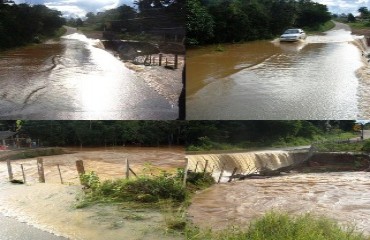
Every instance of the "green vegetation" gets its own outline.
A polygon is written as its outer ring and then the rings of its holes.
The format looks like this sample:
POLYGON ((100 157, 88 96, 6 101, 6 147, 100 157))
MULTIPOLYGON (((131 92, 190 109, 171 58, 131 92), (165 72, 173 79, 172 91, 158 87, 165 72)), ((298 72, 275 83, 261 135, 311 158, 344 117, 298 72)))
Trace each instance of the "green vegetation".
POLYGON ((170 0, 139 0, 134 2, 136 8, 127 5, 123 5, 116 8, 97 13, 90 12, 86 14, 86 18, 83 22, 80 18, 74 19, 69 19, 67 23, 69 26, 76 27, 85 32, 94 31, 101 31, 105 30, 109 31, 108 36, 118 37, 122 39, 149 40, 154 39, 154 35, 162 35, 163 29, 184 28, 185 22, 185 0, 172 1, 170 0))
POLYGON ((84 199, 84 202, 88 202, 92 203, 99 202, 125 202, 148 203, 155 204, 153 203, 158 203, 162 200, 171 200, 179 203, 185 201, 186 197, 186 190, 182 185, 181 179, 176 175, 171 175, 163 172, 160 176, 146 177, 143 176, 132 180, 121 179, 115 180, 109 180, 100 182, 99 178, 94 172, 90 172, 81 176, 81 180, 83 184, 88 190, 84 199))
POLYGON ((198 45, 215 43, 236 42, 249 41, 261 39, 268 39, 281 34, 286 28, 297 27, 304 28, 313 31, 327 30, 331 25, 327 22, 332 18, 326 6, 310 0, 300 1, 278 0, 252 0, 248 1, 240 0, 219 0, 215 1, 207 0, 188 0, 187 3, 186 25, 187 29, 187 45, 198 45))
POLYGON ((259 148, 296 146, 309 145, 313 142, 324 141, 330 141, 347 140, 359 135, 352 130, 355 123, 354 121, 229 121, 225 122, 221 121, 190 121, 187 130, 187 151, 231 150, 252 149, 259 148))
POLYGON ((0 121, 0 127, 4 130, 12 129, 33 139, 39 139, 41 146, 120 146, 124 145, 147 146, 174 145, 186 145, 188 151, 226 150, 245 149, 269 147, 278 147, 308 145, 314 142, 329 140, 348 139, 359 136, 353 129, 356 121, 31 121, 0 121))
POLYGON ((235 227, 231 227, 221 231, 203 230, 193 227, 189 227, 186 232, 186 238, 190 240, 246 240, 244 239, 253 240, 364 240, 369 238, 365 237, 360 233, 355 232, 353 228, 348 228, 344 230, 334 221, 324 218, 320 218, 314 217, 308 214, 300 216, 292 216, 282 213, 270 212, 261 218, 251 224, 249 228, 245 229, 235 227))
POLYGON ((340 142, 342 143, 327 141, 329 142, 318 143, 314 144, 320 152, 361 152, 363 149, 364 143, 362 142, 351 143, 345 142, 340 142))
POLYGON ((82 182, 86 189, 84 195, 76 205, 77 208, 81 208, 86 207, 92 204, 101 203, 124 203, 125 206, 133 209, 146 208, 159 209, 163 215, 166 225, 167 231, 182 231, 185 229, 187 222, 185 215, 186 206, 188 206, 190 197, 197 191, 208 187, 214 184, 214 180, 209 173, 199 173, 189 172, 186 187, 183 186, 184 170, 179 168, 177 173, 172 175, 163 172, 158 176, 148 175, 150 176, 140 176, 139 178, 130 180, 123 179, 111 180, 100 182, 99 178, 93 171, 80 176, 82 182))
POLYGON ((33 139, 39 139, 42 146, 120 146, 124 145, 147 146, 172 145, 183 145, 185 141, 185 131, 187 122, 175 121, 17 121, 0 121, 4 125, 3 130, 13 129, 13 131, 18 130, 20 134, 24 134, 29 136, 33 139))
POLYGON ((144 204, 150 203, 151 208, 165 200, 167 200, 175 204, 185 203, 188 196, 189 196, 197 190, 206 188, 214 184, 214 180, 209 173, 196 173, 190 172, 187 179, 187 184, 185 188, 183 185, 184 172, 179 168, 176 174, 170 174, 163 172, 157 176, 153 176, 153 174, 141 176, 135 179, 127 179, 109 180, 101 182, 98 176, 93 171, 80 176, 82 184, 84 185, 87 190, 84 198, 78 205, 80 207, 84 207, 90 204, 101 202, 114 202, 118 203, 127 202, 132 202, 144 204))
POLYGON ((308 34, 312 34, 324 32, 328 31, 333 28, 335 27, 335 23, 333 21, 329 21, 317 27, 311 28, 307 27, 309 28, 304 28, 304 29, 308 34))
POLYGON ((2 50, 14 47, 21 46, 31 43, 39 43, 45 39, 54 37, 60 35, 61 31, 60 29, 66 22, 59 11, 52 10, 43 5, 35 5, 31 6, 27 4, 11 5, 0 3, 0 50, 2 50))

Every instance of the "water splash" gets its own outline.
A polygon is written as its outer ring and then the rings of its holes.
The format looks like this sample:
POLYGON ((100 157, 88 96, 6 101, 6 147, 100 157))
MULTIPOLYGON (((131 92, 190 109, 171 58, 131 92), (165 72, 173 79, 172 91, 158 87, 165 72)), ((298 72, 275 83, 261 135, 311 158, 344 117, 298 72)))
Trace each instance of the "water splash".
POLYGON ((105 48, 102 42, 98 39, 94 39, 88 38, 84 35, 79 33, 75 33, 68 35, 60 37, 63 39, 73 40, 77 40, 83 42, 84 42, 90 45, 98 48, 105 49, 105 48))
POLYGON ((216 181, 223 169, 225 178, 221 179, 222 182, 227 181, 233 170, 237 167, 237 173, 244 174, 259 173, 263 169, 275 170, 284 167, 289 166, 298 161, 300 161, 308 154, 305 152, 277 151, 261 151, 257 152, 228 153, 224 154, 212 154, 192 155, 188 155, 189 163, 189 169, 196 172, 204 171, 207 162, 207 172, 211 172, 216 181))

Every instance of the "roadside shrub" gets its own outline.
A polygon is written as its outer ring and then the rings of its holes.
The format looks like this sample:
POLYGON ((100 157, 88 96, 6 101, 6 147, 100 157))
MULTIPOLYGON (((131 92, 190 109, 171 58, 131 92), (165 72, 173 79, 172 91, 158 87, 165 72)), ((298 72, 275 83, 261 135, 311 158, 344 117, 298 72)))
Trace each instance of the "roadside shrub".
POLYGON ((370 141, 368 140, 364 142, 362 149, 362 151, 369 152, 370 152, 370 141))
POLYGON ((353 228, 342 229, 335 221, 325 218, 317 218, 308 214, 300 216, 291 216, 287 214, 281 213, 270 212, 251 224, 248 229, 244 229, 236 227, 230 227, 222 231, 214 232, 211 230, 203 230, 193 227, 188 227, 186 230, 186 235, 187 239, 198 240, 243 240, 247 239, 252 240, 363 240, 368 239, 360 233, 355 232, 353 228))
POLYGON ((187 178, 187 183, 189 183, 198 187, 199 188, 205 188, 210 186, 214 184, 215 182, 214 178, 212 176, 209 172, 204 173, 202 172, 189 172, 187 178))
POLYGON ((100 185, 100 180, 96 173, 92 171, 93 172, 90 172, 80 175, 81 184, 88 188, 92 189, 93 191, 97 189, 100 185))
POLYGON ((81 181, 84 186, 88 188, 86 192, 85 200, 93 202, 125 202, 129 201, 133 202, 152 203, 156 203, 161 200, 168 199, 177 202, 181 202, 185 200, 186 196, 186 189, 182 186, 182 182, 180 181, 174 176, 163 173, 159 176, 153 177, 142 177, 132 180, 121 179, 115 180, 109 180, 100 182, 99 177, 93 172, 81 175, 81 181))

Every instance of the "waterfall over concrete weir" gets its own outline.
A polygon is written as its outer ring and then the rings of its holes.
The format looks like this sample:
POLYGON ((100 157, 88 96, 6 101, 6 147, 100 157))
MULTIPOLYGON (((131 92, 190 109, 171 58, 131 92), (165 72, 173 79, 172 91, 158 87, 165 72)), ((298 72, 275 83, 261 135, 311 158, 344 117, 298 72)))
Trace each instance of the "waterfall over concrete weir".
MULTIPOLYGON (((295 163, 300 162, 307 158, 310 153, 306 150, 295 151, 275 150, 269 151, 260 151, 250 152, 228 153, 210 154, 188 155, 187 156, 189 162, 188 169, 190 170, 199 172, 204 171, 205 167, 207 172, 211 172, 214 178, 217 178, 222 170, 224 170, 224 176, 228 178, 236 167, 237 169, 236 173, 241 174, 259 173, 263 169, 275 170, 280 168, 289 166, 295 163)), ((221 180, 225 182, 225 179, 221 180)))

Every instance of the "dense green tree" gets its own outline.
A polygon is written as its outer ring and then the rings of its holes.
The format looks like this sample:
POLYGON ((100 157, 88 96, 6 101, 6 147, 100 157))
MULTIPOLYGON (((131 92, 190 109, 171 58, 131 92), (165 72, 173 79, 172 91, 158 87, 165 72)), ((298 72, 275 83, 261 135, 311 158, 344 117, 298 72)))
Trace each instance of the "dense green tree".
POLYGON ((187 30, 188 44, 192 45, 209 43, 232 42, 236 42, 270 38, 279 34, 287 28, 294 27, 309 28, 314 29, 331 19, 331 15, 325 5, 314 2, 310 0, 218 0, 189 0, 187 4, 188 8, 187 13, 187 30))
POLYGON ((52 36, 54 32, 60 28, 65 23, 65 19, 61 17, 61 12, 54 10, 52 10, 43 5, 35 5, 31 6, 26 4, 12 5, 4 4, 0 4, 0 49, 4 49, 23 45, 39 39, 42 37, 52 36))
POLYGON ((360 7, 358 10, 358 11, 361 15, 362 18, 366 18, 369 17, 370 13, 367 7, 360 7))
POLYGON ((203 44, 213 37, 213 29, 214 25, 212 17, 207 11, 205 7, 201 6, 199 0, 188 0, 187 3, 186 24, 187 31, 187 40, 188 44, 192 45, 203 44))
POLYGON ((352 13, 349 13, 347 19, 348 22, 356 22, 356 19, 352 13))

